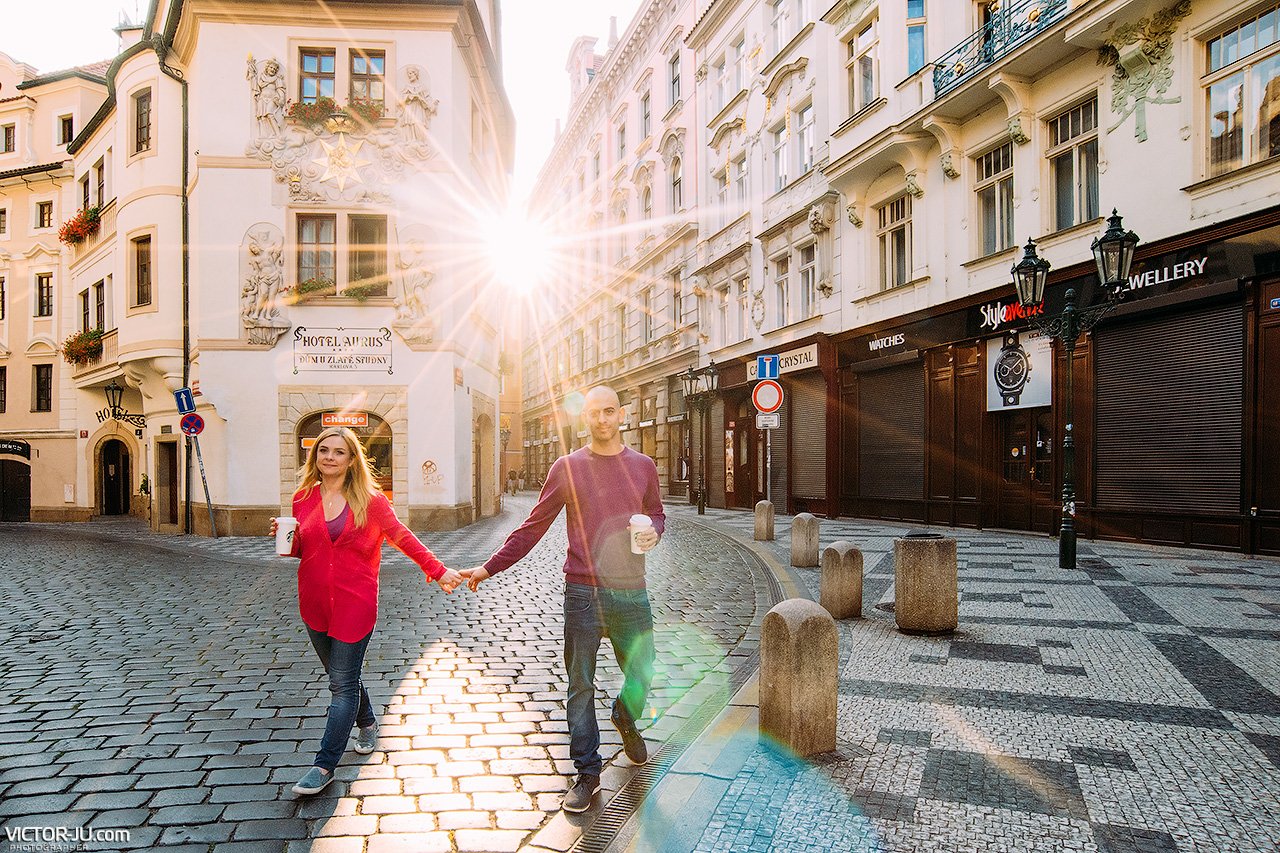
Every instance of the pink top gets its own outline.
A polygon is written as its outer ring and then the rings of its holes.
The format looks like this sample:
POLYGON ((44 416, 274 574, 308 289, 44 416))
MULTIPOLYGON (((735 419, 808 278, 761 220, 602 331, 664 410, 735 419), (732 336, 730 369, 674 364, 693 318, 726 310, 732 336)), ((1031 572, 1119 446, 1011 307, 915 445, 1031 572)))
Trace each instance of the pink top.
POLYGON ((335 540, 331 541, 317 486, 305 498, 295 493, 292 513, 299 523, 293 546, 293 555, 301 558, 298 570, 299 609, 304 622, 310 627, 344 642, 357 642, 370 633, 376 623, 379 573, 382 541, 386 539, 421 567, 432 581, 443 575, 447 568, 396 517, 389 501, 381 493, 371 496, 365 526, 357 527, 352 518, 335 540))

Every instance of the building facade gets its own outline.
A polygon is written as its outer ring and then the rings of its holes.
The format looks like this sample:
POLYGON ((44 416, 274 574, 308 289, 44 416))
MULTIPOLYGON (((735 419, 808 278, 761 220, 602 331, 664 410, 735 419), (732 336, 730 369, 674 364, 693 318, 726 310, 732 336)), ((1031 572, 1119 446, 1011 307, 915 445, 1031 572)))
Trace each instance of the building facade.
MULTIPOLYGON (((209 532, 211 515, 220 534, 258 534, 289 502, 303 454, 325 425, 348 425, 361 435, 397 512, 415 528, 454 528, 496 511, 499 500, 499 414, 501 330, 492 324, 498 297, 477 248, 501 204, 511 159, 512 119, 500 82, 497 3, 361 2, 317 21, 312 4, 208 3, 175 0, 157 5, 144 25, 123 31, 122 51, 105 73, 105 85, 67 149, 66 212, 95 207, 99 226, 60 252, 55 339, 98 336, 101 348, 76 364, 55 364, 72 438, 65 462, 31 459, 32 480, 54 484, 52 497, 33 496, 32 517, 75 518, 129 511, 148 516, 155 529, 209 532), (193 460, 172 392, 184 386, 194 391, 202 458, 193 460)), ((2 432, 18 438, 29 425, 10 420, 2 432)))
POLYGON ((843 0, 827 7, 720 1, 702 4, 685 44, 697 54, 696 101, 707 109, 698 122, 707 187, 699 194, 698 257, 687 287, 699 297, 697 365, 717 362, 721 389, 702 436, 708 452, 707 491, 713 505, 748 506, 766 490, 786 509, 916 522, 1052 532, 1060 520, 1067 388, 1074 404, 1076 520, 1082 535, 1269 553, 1280 551, 1280 502, 1271 473, 1280 464, 1274 386, 1280 208, 1280 9, 1274 1, 1243 4, 1197 0, 1029 0, 943 4, 937 0, 843 0), (1142 238, 1123 300, 1081 339, 1068 366, 1063 345, 1038 335, 1033 316, 1058 313, 1070 288, 1086 306, 1103 300, 1090 249, 1114 207, 1142 238), (758 353, 780 354, 786 398, 780 427, 769 438, 773 477, 763 490, 761 441, 747 394, 758 353), (1044 303, 1020 307, 1009 275, 1029 237, 1052 266, 1044 303))

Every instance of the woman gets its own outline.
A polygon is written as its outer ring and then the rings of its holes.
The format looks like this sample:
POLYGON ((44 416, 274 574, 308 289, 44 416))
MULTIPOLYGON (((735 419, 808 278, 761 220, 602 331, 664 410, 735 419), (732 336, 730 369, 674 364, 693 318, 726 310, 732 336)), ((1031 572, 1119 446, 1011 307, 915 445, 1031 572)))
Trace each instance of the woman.
POLYGON ((354 724, 359 726, 355 748, 361 755, 373 752, 378 728, 369 697, 360 679, 360 670, 376 619, 381 544, 385 537, 415 562, 448 594, 463 581, 458 573, 445 567, 396 517, 387 498, 378 490, 361 443, 349 428, 333 427, 324 430, 309 450, 293 500, 293 516, 299 521, 291 555, 302 558, 298 570, 299 606, 312 643, 328 675, 332 697, 321 746, 313 765, 292 789, 297 794, 316 794, 330 783, 354 724))

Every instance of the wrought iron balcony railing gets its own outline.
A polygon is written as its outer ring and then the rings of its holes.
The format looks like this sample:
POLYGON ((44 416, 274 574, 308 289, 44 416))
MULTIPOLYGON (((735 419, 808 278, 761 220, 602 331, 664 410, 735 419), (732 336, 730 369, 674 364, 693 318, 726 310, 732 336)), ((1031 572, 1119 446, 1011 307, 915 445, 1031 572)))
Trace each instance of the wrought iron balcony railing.
POLYGON ((980 29, 941 57, 935 64, 933 75, 935 97, 943 94, 999 59, 1061 18, 1068 8, 1068 0, 1012 0, 993 11, 990 20, 980 29))

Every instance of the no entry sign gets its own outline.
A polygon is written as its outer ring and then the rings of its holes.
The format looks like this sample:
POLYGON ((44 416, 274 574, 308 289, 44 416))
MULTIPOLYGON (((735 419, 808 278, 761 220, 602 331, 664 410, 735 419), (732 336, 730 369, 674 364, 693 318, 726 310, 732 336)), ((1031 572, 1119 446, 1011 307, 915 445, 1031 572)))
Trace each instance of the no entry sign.
POLYGON ((762 380, 755 385, 752 392, 752 403, 760 414, 767 414, 775 412, 782 406, 784 398, 783 390, 779 383, 773 380, 762 380))

